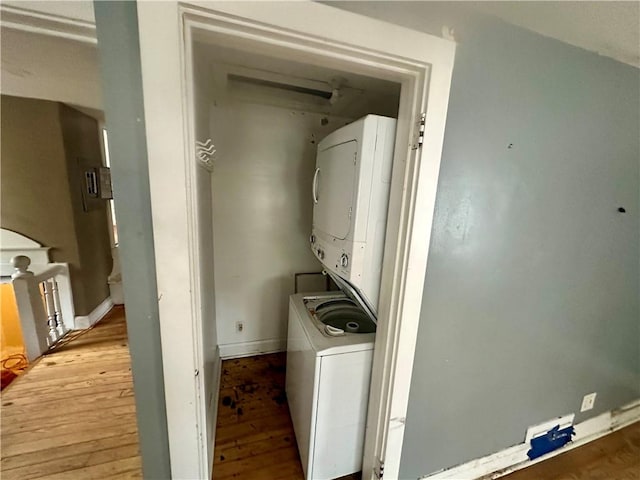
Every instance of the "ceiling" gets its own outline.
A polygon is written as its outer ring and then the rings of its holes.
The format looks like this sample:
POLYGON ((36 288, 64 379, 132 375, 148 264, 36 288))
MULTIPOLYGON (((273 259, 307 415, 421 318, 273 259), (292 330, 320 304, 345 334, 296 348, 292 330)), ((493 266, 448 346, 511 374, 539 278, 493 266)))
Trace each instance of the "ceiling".
POLYGON ((475 8, 485 13, 494 15, 508 22, 558 40, 596 52, 634 66, 640 67, 640 2, 634 1, 618 2, 610 1, 573 1, 551 2, 542 1, 530 2, 477 2, 475 8))
MULTIPOLYGON (((17 1, 3 0, 0 6, 2 30, 2 92, 6 94, 55 100, 99 111, 102 107, 98 59, 96 48, 93 4, 90 0, 67 1, 17 1), (46 30, 50 35, 32 33, 46 30), (49 36, 56 31, 57 37, 49 36)), ((464 42, 464 19, 473 18, 479 14, 495 16, 513 24, 585 49, 598 53, 640 68, 640 2, 511 1, 498 2, 366 1, 346 2, 329 2, 332 6, 407 26, 441 36, 443 24, 454 28, 462 26, 453 37, 464 42)), ((377 85, 362 85, 364 78, 347 78, 349 86, 366 90, 375 90, 377 85)), ((328 82, 318 74, 317 79, 328 82)), ((264 67, 256 64, 254 68, 264 67)))
MULTIPOLYGON (((446 17, 446 9, 466 13, 478 12, 495 16, 505 21, 547 36, 615 59, 640 68, 640 2, 636 1, 455 1, 446 2, 424 1, 403 2, 395 1, 385 2, 379 1, 335 2, 331 1, 330 5, 378 17, 376 11, 394 15, 404 9, 404 16, 410 15, 417 28, 427 23, 434 23, 431 18, 446 17)), ((92 0, 62 1, 5 1, 2 5, 47 13, 88 23, 94 21, 92 0)))
POLYGON ((221 95, 230 95, 236 99, 262 103, 269 97, 274 105, 354 119, 370 113, 396 117, 400 93, 400 85, 394 82, 362 75, 347 71, 333 69, 273 56, 268 56, 254 52, 196 41, 193 49, 196 63, 207 66, 208 72, 204 73, 202 65, 199 71, 205 75, 215 97, 221 95), (319 96, 310 92, 316 92, 319 96))
POLYGON ((325 3, 342 9, 388 21, 441 36, 443 25, 455 28, 466 23, 471 18, 480 14, 495 16, 507 22, 578 47, 606 56, 640 68, 640 2, 636 1, 463 1, 330 1, 325 3))

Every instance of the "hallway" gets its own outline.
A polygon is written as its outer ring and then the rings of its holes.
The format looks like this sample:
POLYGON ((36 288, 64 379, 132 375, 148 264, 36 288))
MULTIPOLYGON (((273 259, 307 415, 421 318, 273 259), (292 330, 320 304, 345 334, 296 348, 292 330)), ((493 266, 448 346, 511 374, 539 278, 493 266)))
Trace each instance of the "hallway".
POLYGON ((85 333, 72 332, 70 341, 36 361, 30 369, 2 392, 0 419, 1 423, 0 432, 2 444, 0 471, 3 480, 54 479, 71 479, 142 478, 132 380, 124 308, 116 306, 98 325, 85 333))

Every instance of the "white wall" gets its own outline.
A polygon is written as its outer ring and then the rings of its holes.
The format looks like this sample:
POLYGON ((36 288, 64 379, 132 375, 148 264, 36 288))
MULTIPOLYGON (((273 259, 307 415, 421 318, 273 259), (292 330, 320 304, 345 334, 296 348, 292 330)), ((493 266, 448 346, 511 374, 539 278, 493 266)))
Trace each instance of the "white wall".
POLYGON ((350 120, 330 117, 327 126, 321 126, 322 115, 235 101, 211 106, 211 135, 218 151, 212 178, 213 203, 217 332, 222 354, 240 354, 255 351, 284 349, 286 344, 287 306, 288 296, 294 292, 294 272, 321 271, 320 265, 310 251, 308 242, 312 221, 311 184, 314 170, 317 141, 350 120), (236 322, 243 322, 243 332, 237 332, 236 322))
POLYGON ((98 70, 98 52, 95 45, 44 35, 1 28, 1 66, 1 90, 3 94, 56 101, 87 108, 101 110, 103 105, 101 83, 98 70))

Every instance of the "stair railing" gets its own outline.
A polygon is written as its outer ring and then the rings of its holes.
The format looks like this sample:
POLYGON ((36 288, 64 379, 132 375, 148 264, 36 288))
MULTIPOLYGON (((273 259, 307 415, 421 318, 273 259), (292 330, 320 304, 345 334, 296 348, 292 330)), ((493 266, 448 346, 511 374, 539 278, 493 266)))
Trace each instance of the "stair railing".
POLYGON ((73 300, 68 265, 64 263, 47 264, 46 268, 36 274, 28 269, 31 261, 28 256, 20 255, 10 259, 15 270, 12 276, 12 281, 28 360, 31 361, 45 353, 71 330, 74 328, 74 315, 73 300))

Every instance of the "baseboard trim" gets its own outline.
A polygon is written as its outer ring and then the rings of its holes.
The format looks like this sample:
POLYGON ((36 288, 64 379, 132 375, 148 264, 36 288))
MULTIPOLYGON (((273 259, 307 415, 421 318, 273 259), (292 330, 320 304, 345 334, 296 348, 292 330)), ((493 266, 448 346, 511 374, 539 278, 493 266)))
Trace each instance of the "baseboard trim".
POLYGON ((420 478, 431 480, 458 480, 465 479, 469 480, 482 478, 487 480, 499 478, 513 472, 535 464, 588 443, 640 420, 640 398, 618 409, 609 411, 574 425, 576 433, 574 440, 563 447, 531 461, 527 458, 527 452, 530 448, 529 444, 522 443, 485 457, 479 458, 446 470, 440 471, 420 478))
POLYGON ((75 329, 86 329, 91 327, 103 318, 113 307, 114 303, 110 296, 109 296, 89 313, 88 315, 84 316, 76 316, 74 324, 75 329))
POLYGON ((286 339, 270 339, 268 340, 264 340, 248 342, 229 344, 219 346, 220 356, 223 360, 230 359, 279 352, 286 350, 286 339))

